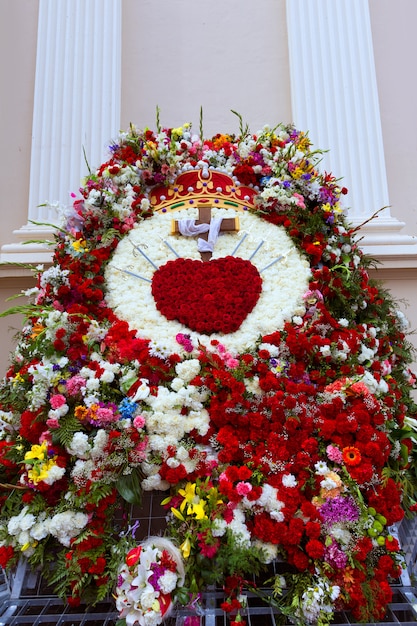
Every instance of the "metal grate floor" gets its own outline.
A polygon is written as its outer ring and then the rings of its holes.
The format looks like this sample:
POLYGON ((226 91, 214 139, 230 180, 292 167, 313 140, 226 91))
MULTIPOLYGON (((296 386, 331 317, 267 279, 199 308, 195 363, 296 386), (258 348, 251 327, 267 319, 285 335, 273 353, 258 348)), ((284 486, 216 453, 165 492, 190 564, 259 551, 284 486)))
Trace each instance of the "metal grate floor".
MULTIPOLYGON (((119 618, 112 598, 93 607, 82 606, 75 608, 66 605, 45 586, 40 576, 27 570, 23 559, 13 576, 5 576, 0 573, 0 626, 22 626, 26 624, 33 626, 114 626, 119 618)), ((417 519, 403 521, 399 527, 397 532, 404 554, 407 567, 402 578, 393 584, 394 596, 383 622, 362 625, 366 626, 417 626, 417 587, 415 583, 417 576, 417 519)), ((165 512, 160 503, 165 494, 147 494, 140 511, 139 529, 135 536, 138 541, 152 534, 160 534, 165 529, 165 512)), ((244 617, 248 626, 293 626, 293 623, 284 616, 265 604, 255 594, 248 594, 248 605, 244 617)), ((221 590, 214 590, 204 594, 202 601, 204 608, 200 617, 200 626, 230 626, 229 617, 221 610, 220 605, 224 598, 221 590)), ((165 622, 165 626, 184 626, 185 617, 191 613, 186 610, 178 610, 165 622)), ((332 626, 344 626, 357 623, 347 612, 340 612, 334 615, 332 626)), ((277 562, 269 574, 279 573, 280 567, 286 566, 277 562)), ((136 518, 136 511, 132 511, 132 519, 136 518)))
MULTIPOLYGON (((115 626, 118 617, 112 602, 102 602, 92 609, 85 607, 71 608, 65 605, 55 597, 36 597, 14 600, 9 599, 4 601, 0 609, 0 626, 22 626, 27 623, 33 626, 115 626)), ((403 588, 394 590, 394 597, 386 616, 380 626, 415 626, 417 622, 417 599, 412 588, 403 588)), ((250 597, 248 609, 245 616, 248 626, 293 626, 293 623, 281 615, 276 613, 269 607, 260 604, 257 598, 250 597)), ((222 598, 222 593, 217 593, 208 598, 208 606, 212 601, 213 607, 207 606, 200 620, 200 626, 228 626, 228 618, 218 606, 222 598)), ((336 613, 331 624, 335 626, 344 626, 358 623, 351 620, 347 612, 336 613)), ((183 626, 187 611, 179 611, 166 621, 166 626, 183 626)), ((377 626, 373 623, 362 626, 377 626)))

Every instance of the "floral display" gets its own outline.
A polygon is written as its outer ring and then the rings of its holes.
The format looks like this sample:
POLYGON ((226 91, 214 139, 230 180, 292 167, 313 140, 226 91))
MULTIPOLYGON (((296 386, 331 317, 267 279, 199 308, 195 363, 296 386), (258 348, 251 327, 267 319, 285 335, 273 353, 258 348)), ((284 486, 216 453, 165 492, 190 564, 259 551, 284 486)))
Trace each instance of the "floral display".
POLYGON ((108 160, 87 176, 57 230, 52 265, 36 269, 37 286, 25 293, 30 302, 9 310, 25 314, 25 322, 0 389, 0 566, 13 569, 21 558, 40 571, 56 593, 73 605, 94 604, 113 593, 121 624, 147 626, 161 623, 175 606, 186 607, 188 624, 194 624, 192 610, 201 611, 207 586, 224 590, 222 606, 232 626, 245 625, 246 594, 256 594, 300 625, 329 624, 335 611, 348 610, 357 621, 381 621, 392 596, 390 584, 401 575, 402 557, 394 526, 416 509, 416 464, 417 408, 410 393, 416 385, 406 319, 385 289, 368 275, 372 260, 361 254, 356 231, 346 219, 342 200, 347 191, 331 174, 319 170, 320 152, 313 150, 307 135, 290 126, 265 127, 254 135, 241 123, 239 134, 205 138, 186 124, 178 128, 161 128, 157 120, 157 130, 131 128, 110 145, 108 160), (166 535, 138 543, 132 511, 141 507, 141 492, 161 491, 166 514, 166 535), (271 574, 271 564, 280 562, 280 574, 271 574))
POLYGON ((166 539, 158 537, 150 537, 143 545, 139 545, 131 549, 126 556, 124 563, 119 569, 116 590, 116 606, 128 626, 136 624, 158 624, 171 613, 172 605, 171 593, 184 582, 184 568, 180 552, 173 544, 166 539))

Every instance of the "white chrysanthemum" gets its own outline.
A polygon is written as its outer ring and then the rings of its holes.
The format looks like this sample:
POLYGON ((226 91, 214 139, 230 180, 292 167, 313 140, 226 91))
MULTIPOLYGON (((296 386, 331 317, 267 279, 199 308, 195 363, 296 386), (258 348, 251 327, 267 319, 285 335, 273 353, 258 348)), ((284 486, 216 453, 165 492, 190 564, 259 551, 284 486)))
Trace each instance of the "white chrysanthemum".
POLYGON ((72 455, 76 456, 80 458, 85 458, 91 450, 87 434, 82 432, 76 432, 73 436, 70 444, 66 448, 68 453, 72 455))
POLYGON ((262 542, 259 540, 257 540, 252 544, 256 547, 262 550, 264 555, 263 559, 263 563, 268 564, 272 563, 277 557, 278 553, 278 546, 274 544, 270 543, 262 542))
POLYGON ((315 464, 314 468, 315 467, 316 474, 321 475, 325 475, 330 471, 328 466, 326 462, 324 461, 319 461, 315 464))
POLYGON ((85 335, 85 339, 87 343, 92 342, 98 342, 102 341, 108 332, 106 328, 101 328, 96 320, 91 320, 90 324, 85 335))
POLYGON ((15 429, 17 430, 18 425, 12 412, 6 412, 0 409, 0 439, 6 438, 8 434, 13 432, 15 429))
POLYGON ((36 522, 36 517, 32 514, 28 513, 28 507, 24 507, 20 513, 16 516, 12 516, 9 520, 7 527, 8 533, 15 536, 19 534, 22 531, 26 531, 30 529, 36 522))
POLYGON ((159 474, 155 474, 142 480, 141 485, 143 490, 146 491, 158 490, 165 491, 170 487, 170 483, 162 479, 159 474))
MULTIPOLYGON (((256 501, 257 504, 262 507, 266 511, 270 513, 275 512, 280 512, 283 507, 284 507, 284 503, 278 499, 278 490, 270 485, 266 483, 262 486, 262 492, 260 496, 256 501)), ((281 515, 278 517, 281 518, 281 515)))
POLYGON ((185 384, 184 380, 178 377, 172 380, 171 384, 170 384, 173 391, 177 391, 178 392, 185 384))
POLYGON ((244 512, 237 507, 233 512, 233 518, 228 527, 233 534, 236 541, 240 546, 245 547, 249 547, 251 540, 251 535, 246 525, 244 512))
POLYGON ((382 378, 378 382, 374 377, 369 371, 365 371, 363 375, 359 380, 364 383, 371 393, 375 394, 382 393, 387 393, 388 389, 388 386, 385 380, 382 378))
POLYGON ((352 534, 347 529, 340 525, 336 524, 329 529, 329 534, 334 537, 337 541, 346 546, 352 541, 352 534))
POLYGON ((358 355, 358 359, 359 363, 363 363, 367 361, 373 361, 375 355, 375 351, 371 348, 368 347, 363 344, 361 344, 361 351, 358 355))
POLYGON ((103 429, 99 429, 94 438, 94 442, 91 451, 91 455, 93 459, 100 457, 104 454, 104 449, 108 442, 108 433, 103 429))
POLYGON ((255 395, 261 395, 264 393, 259 384, 259 378, 258 376, 254 376, 251 378, 245 378, 244 381, 245 386, 247 391, 255 395))
POLYGON ((48 526, 48 524, 44 521, 46 520, 39 521, 38 519, 38 521, 30 530, 30 535, 34 540, 39 541, 47 537, 49 533, 48 526))
POLYGON ((259 350, 264 350, 268 351, 271 357, 277 357, 279 354, 279 347, 269 343, 261 343, 259 346, 259 350))
POLYGON ((69 406, 65 403, 59 407, 55 409, 50 409, 48 413, 48 417, 51 419, 55 419, 59 420, 59 419, 67 414, 69 410, 69 406))
POLYGON ((338 482, 337 482, 330 476, 325 477, 320 483, 320 485, 323 489, 331 491, 339 486, 338 482))
POLYGON ((83 486, 90 479, 95 466, 91 460, 86 461, 79 459, 75 463, 71 473, 71 477, 74 482, 77 486, 83 486))
POLYGON ((227 528, 227 524, 225 520, 223 519, 216 518, 213 522, 211 527, 212 535, 215 537, 222 537, 225 533, 227 528))
POLYGON ((62 545, 69 547, 71 538, 76 537, 88 523, 88 515, 83 513, 69 510, 55 515, 49 520, 48 526, 50 534, 56 538, 62 545))
POLYGON ((65 473, 65 469, 64 467, 60 467, 57 465, 53 465, 48 471, 47 477, 43 479, 43 482, 49 485, 51 485, 62 478, 63 477, 65 473))
POLYGON ((296 487, 298 483, 298 482, 296 478, 293 474, 284 474, 282 478, 282 482, 285 487, 290 487, 288 488, 296 487))
POLYGON ((189 359, 179 363, 175 366, 175 370, 179 378, 180 378, 185 382, 190 382, 193 378, 199 374, 201 367, 200 361, 197 359, 189 359))
POLYGON ((97 391, 100 387, 100 380, 95 378, 90 378, 86 380, 86 383, 85 387, 87 391, 87 392, 92 393, 90 392, 97 391))

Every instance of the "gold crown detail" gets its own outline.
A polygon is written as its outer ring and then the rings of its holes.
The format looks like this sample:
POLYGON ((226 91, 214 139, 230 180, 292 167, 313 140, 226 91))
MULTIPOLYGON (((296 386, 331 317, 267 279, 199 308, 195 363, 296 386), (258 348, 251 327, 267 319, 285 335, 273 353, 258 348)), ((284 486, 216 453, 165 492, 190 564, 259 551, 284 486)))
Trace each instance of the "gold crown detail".
POLYGON ((183 173, 178 176, 173 185, 168 187, 162 186, 155 187, 150 194, 151 207, 156 211, 174 211, 209 204, 214 207, 232 209, 243 211, 254 207, 257 191, 251 187, 240 185, 226 174, 215 170, 205 169, 195 169, 183 173))

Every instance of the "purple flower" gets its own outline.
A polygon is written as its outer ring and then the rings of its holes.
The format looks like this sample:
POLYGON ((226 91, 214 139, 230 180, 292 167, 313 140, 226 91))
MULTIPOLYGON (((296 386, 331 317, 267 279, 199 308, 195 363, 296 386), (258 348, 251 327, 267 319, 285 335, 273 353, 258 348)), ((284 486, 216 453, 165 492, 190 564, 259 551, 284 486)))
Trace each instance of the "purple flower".
POLYGON ((148 580, 153 587, 156 591, 160 591, 159 580, 164 574, 166 572, 166 568, 156 563, 152 563, 151 567, 153 572, 152 574, 148 580))
POLYGON ((345 497, 341 496, 337 496, 334 498, 328 498, 320 508, 319 510, 325 524, 330 525, 340 522, 356 522, 359 518, 359 509, 354 499, 350 496, 345 497))

